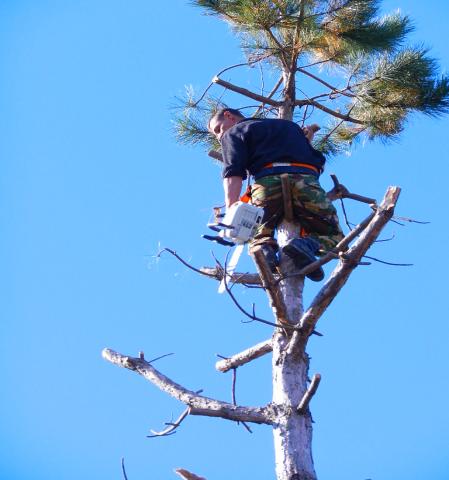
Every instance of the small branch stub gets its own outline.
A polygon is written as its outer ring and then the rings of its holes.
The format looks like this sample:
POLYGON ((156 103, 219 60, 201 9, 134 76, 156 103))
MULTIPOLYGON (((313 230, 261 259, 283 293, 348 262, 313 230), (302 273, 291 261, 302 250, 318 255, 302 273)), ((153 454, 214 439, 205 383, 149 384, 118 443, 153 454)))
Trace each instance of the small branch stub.
POLYGON ((316 373, 313 377, 310 385, 297 408, 298 413, 302 415, 306 413, 310 402, 317 390, 321 379, 321 375, 316 373))
POLYGON ((214 159, 218 161, 223 162, 223 159, 222 154, 214 150, 210 150, 208 153, 209 156, 214 159))
POLYGON ((193 473, 188 471, 188 470, 180 468, 179 468, 174 471, 180 476, 180 477, 186 480, 207 480, 203 477, 200 477, 193 473))
POLYGON ((222 359, 216 363, 216 369, 224 373, 232 369, 232 368, 236 368, 252 361, 272 351, 272 338, 264 341, 237 354, 236 354, 229 358, 222 359))

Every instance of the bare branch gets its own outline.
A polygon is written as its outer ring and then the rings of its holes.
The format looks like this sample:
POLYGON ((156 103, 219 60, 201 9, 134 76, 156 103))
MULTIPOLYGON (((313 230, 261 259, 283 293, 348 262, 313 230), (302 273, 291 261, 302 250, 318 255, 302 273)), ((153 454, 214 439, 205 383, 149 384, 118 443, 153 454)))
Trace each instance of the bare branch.
POLYGON ((216 369, 224 373, 228 371, 233 368, 239 367, 272 351, 272 342, 271 338, 258 344, 228 358, 221 360, 216 363, 216 369))
POLYGON ((233 368, 232 377, 232 401, 233 405, 236 405, 236 389, 237 373, 237 369, 235 368, 233 368))
POLYGON ((376 200, 372 198, 352 193, 343 185, 339 181, 335 174, 331 174, 330 176, 333 181, 334 185, 333 189, 327 192, 327 197, 332 201, 339 199, 346 198, 355 200, 360 202, 365 203, 372 205, 376 205, 376 200))
POLYGON ((253 253, 253 255, 259 274, 270 300, 271 305, 277 321, 283 326, 291 326, 288 320, 288 316, 287 311, 282 294, 267 263, 265 256, 261 249, 253 253))
POLYGON ((345 221, 346 224, 350 231, 353 228, 351 223, 348 218, 345 206, 343 199, 344 198, 340 198, 340 202, 344 217, 345 221))
MULTIPOLYGON (((218 77, 225 72, 238 67, 245 66, 250 66, 263 60, 273 55, 271 52, 258 56, 253 60, 246 62, 232 65, 225 68, 218 72, 214 78, 218 77)), ((215 82, 213 80, 204 91, 200 97, 196 102, 189 106, 193 108, 197 107, 200 102, 202 101, 209 89, 213 86, 215 82)))
POLYGON ((394 232, 390 237, 383 239, 378 239, 373 243, 379 243, 392 241, 395 237, 395 236, 394 232))
POLYGON ((128 480, 127 474, 126 473, 124 457, 122 457, 121 462, 122 471, 124 479, 124 480, 128 480))
MULTIPOLYGON (((232 393, 231 391, 233 405, 237 405, 236 398, 236 388, 237 372, 237 368, 235 367, 231 369, 233 370, 232 379, 232 393)), ((249 433, 253 433, 249 426, 244 422, 241 422, 244 427, 249 433)), ((217 356, 225 360, 228 358, 217 354, 217 356)))
POLYGON ((305 18, 307 19, 325 15, 328 16, 346 7, 350 2, 351 1, 347 1, 337 7, 332 8, 328 10, 326 10, 312 14, 306 16, 305 18))
POLYGON ((366 122, 357 119, 347 114, 343 114, 337 111, 331 109, 316 101, 312 99, 305 100, 298 100, 294 102, 295 106, 300 106, 311 105, 337 118, 350 122, 357 124, 365 125, 366 122))
POLYGON ((385 225, 392 217, 400 192, 400 187, 389 187, 380 206, 364 232, 350 249, 346 252, 328 280, 316 296, 300 321, 301 328, 300 332, 294 332, 288 348, 288 353, 298 353, 303 352, 308 339, 314 329, 316 324, 321 316, 344 285, 352 272, 357 266, 361 259, 378 236, 385 225))
MULTIPOLYGON (((283 77, 282 74, 273 88, 268 95, 267 98, 271 99, 275 94, 281 85, 283 81, 283 77)), ((261 110, 264 107, 264 103, 262 103, 258 108, 254 114, 253 116, 255 117, 261 110)))
POLYGON ((265 31, 267 33, 269 37, 276 46, 277 47, 282 58, 282 61, 285 67, 288 67, 288 62, 285 55, 285 50, 270 28, 266 28, 265 31))
POLYGON ((329 95, 336 94, 341 94, 350 97, 355 97, 357 96, 351 93, 347 93, 348 88, 342 89, 340 89, 330 84, 319 77, 304 69, 305 68, 298 67, 297 70, 298 71, 315 80, 329 88, 333 92, 329 92, 328 96, 329 95))
POLYGON ((306 68, 310 68, 314 66, 329 62, 333 61, 337 56, 338 55, 333 55, 335 56, 329 57, 329 58, 317 61, 314 62, 309 64, 303 65, 300 67, 298 67, 304 69, 306 68))
POLYGON ((255 100, 262 103, 277 107, 281 105, 281 103, 272 99, 258 94, 250 91, 246 89, 235 85, 221 79, 217 77, 213 78, 213 82, 221 86, 237 93, 239 93, 247 97, 255 100))
POLYGON ((211 150, 208 152, 208 156, 210 156, 212 158, 221 162, 223 162, 223 158, 222 154, 217 151, 213 150, 211 150))
POLYGON ((110 349, 104 349, 102 353, 103 358, 118 366, 129 369, 138 373, 148 380, 160 389, 189 406, 191 415, 200 415, 205 416, 218 417, 234 421, 242 421, 263 424, 271 424, 273 420, 273 415, 269 406, 265 407, 248 407, 238 406, 200 395, 176 383, 156 370, 152 365, 143 359, 123 355, 110 349))
POLYGON ((309 387, 305 393, 300 403, 297 408, 298 414, 302 414, 306 413, 309 404, 313 396, 316 392, 318 388, 319 384, 321 380, 321 375, 319 374, 315 374, 312 379, 311 383, 309 387))
MULTIPOLYGON (((162 355, 150 360, 149 363, 152 363, 166 357, 174 355, 174 353, 170 353, 162 355)), ((144 352, 139 352, 139 358, 144 359, 144 352)))
MULTIPOLYGON (((292 325, 288 324, 281 326, 275 323, 266 320, 256 316, 253 310, 252 314, 247 311, 242 307, 229 287, 228 282, 228 276, 226 272, 226 262, 223 271, 223 280, 226 291, 229 295, 233 302, 242 313, 253 321, 255 321, 266 324, 272 326, 276 328, 288 328, 293 329, 298 328, 292 325)), ((216 258, 217 265, 221 266, 216 258)), ((254 311, 254 305, 253 308, 254 311)))
POLYGON ((196 272, 206 276, 214 277, 215 275, 204 271, 201 269, 196 268, 191 265, 177 254, 176 252, 169 248, 164 248, 158 252, 157 257, 160 257, 162 253, 167 252, 169 253, 176 258, 184 265, 188 268, 196 272))
POLYGON ((174 471, 179 475, 179 476, 186 480, 207 480, 203 477, 200 477, 195 474, 190 472, 187 470, 180 468, 179 468, 174 471))
POLYGON ((172 434, 176 432, 174 431, 179 427, 182 422, 190 413, 191 408, 189 406, 180 416, 175 422, 170 422, 165 424, 170 425, 165 429, 159 432, 158 432, 151 430, 152 434, 153 435, 148 435, 147 438, 151 438, 163 436, 167 436, 172 434))
MULTIPOLYGON (((233 284, 238 283, 236 284, 256 285, 261 286, 262 282, 258 274, 246 273, 234 273, 231 275, 230 282, 233 284)), ((223 277, 223 273, 222 269, 215 267, 216 268, 207 267, 203 267, 199 270, 206 275, 219 281, 222 281, 223 277)))
POLYGON ((396 220, 405 221, 405 222, 421 224, 429 224, 432 222, 426 221, 420 221, 416 220, 406 217, 394 216, 393 218, 396 220))
POLYGON ((397 263, 381 260, 377 258, 365 255, 364 254, 363 258, 367 258, 376 262, 377 262, 388 265, 394 266, 398 266, 407 267, 412 266, 415 264, 407 263, 397 263))

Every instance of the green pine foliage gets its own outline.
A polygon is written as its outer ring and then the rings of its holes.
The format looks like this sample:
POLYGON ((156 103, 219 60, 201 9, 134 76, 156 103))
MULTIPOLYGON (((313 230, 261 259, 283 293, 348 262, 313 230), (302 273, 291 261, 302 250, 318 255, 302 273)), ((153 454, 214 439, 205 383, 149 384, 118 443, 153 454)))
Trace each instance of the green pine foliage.
POLYGON ((381 55, 374 64, 372 69, 361 77, 360 85, 353 89, 357 96, 353 104, 352 115, 366 123, 371 138, 378 136, 388 137, 393 136, 400 132, 409 113, 415 110, 432 116, 436 116, 449 112, 449 81, 447 77, 437 78, 437 66, 435 60, 427 56, 427 50, 420 48, 409 48, 400 51, 395 55, 381 55))
POLYGON ((201 102, 195 101, 195 93, 192 87, 188 86, 186 90, 184 97, 176 99, 176 103, 173 107, 175 114, 173 125, 174 133, 179 142, 188 145, 201 145, 205 146, 209 149, 219 151, 221 147, 215 136, 210 133, 207 129, 209 118, 219 109, 227 106, 218 99, 207 95, 201 102))
MULTIPOLYGON (((309 106, 314 114, 310 121, 319 121, 323 128, 315 139, 315 147, 328 154, 336 154, 349 150, 361 138, 388 140, 395 138, 403 129, 411 112, 420 112, 435 117, 449 112, 449 77, 438 74, 438 65, 425 48, 407 46, 407 35, 414 29, 411 20, 398 12, 380 17, 381 0, 193 0, 193 5, 200 7, 205 14, 213 15, 229 23, 239 39, 248 64, 259 63, 293 78, 293 87, 285 85, 280 94, 272 98, 279 102, 298 100, 296 111, 305 109, 304 115, 293 111, 293 118, 303 122, 309 106), (315 82, 312 91, 308 91, 311 82, 315 82), (316 89, 321 89, 321 94, 315 95, 316 89)), ((199 103, 190 94, 183 102, 175 123, 176 134, 180 141, 193 144, 201 143, 218 150, 217 143, 207 130, 207 121, 213 111, 223 106, 222 101, 205 94, 199 103)), ((254 108, 253 114, 257 116, 277 116, 276 108, 261 104, 259 108, 254 108)))

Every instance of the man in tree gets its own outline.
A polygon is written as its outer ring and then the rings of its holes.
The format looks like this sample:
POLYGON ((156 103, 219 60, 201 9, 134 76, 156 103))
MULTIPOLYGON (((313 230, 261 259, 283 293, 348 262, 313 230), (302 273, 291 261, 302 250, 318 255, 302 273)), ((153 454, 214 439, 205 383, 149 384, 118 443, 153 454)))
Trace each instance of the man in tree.
MULTIPOLYGON (((243 181, 249 173, 255 179, 251 187, 251 203, 264 208, 263 223, 250 244, 250 253, 261 248, 271 269, 275 270, 278 263, 277 255, 278 247, 274 235, 277 225, 282 221, 284 207, 281 174, 288 174, 295 219, 301 224, 301 237, 289 241, 283 248, 283 253, 291 257, 297 268, 301 269, 316 260, 316 255, 320 255, 336 246, 343 236, 335 209, 317 180, 324 166, 325 157, 308 143, 312 139, 315 130, 313 126, 302 129, 295 123, 287 120, 246 118, 237 110, 229 108, 220 110, 211 117, 208 127, 220 142, 222 147, 224 167, 222 171, 226 208, 239 200, 243 181)), ((306 275, 312 280, 321 281, 325 275, 321 267, 306 275)))

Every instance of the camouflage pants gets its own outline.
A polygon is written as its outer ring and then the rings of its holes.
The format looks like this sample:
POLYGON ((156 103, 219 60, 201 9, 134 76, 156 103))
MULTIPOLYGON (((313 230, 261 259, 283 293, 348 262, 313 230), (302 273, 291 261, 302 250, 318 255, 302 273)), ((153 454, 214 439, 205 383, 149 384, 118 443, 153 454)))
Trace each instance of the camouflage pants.
MULTIPOLYGON (((320 244, 320 252, 323 253, 333 248, 343 237, 335 208, 327 197, 317 178, 313 175, 297 174, 288 174, 292 199, 293 212, 295 219, 300 223, 302 236, 309 236, 317 240, 320 244)), ((282 186, 280 175, 270 175, 258 179, 251 187, 251 203, 264 208, 264 215, 263 222, 249 246, 251 252, 263 244, 269 244, 277 249, 277 243, 274 237, 276 227, 283 220, 284 208, 282 186)))

